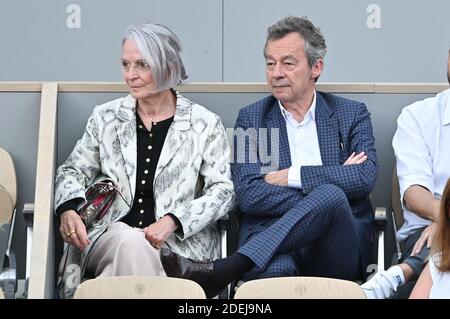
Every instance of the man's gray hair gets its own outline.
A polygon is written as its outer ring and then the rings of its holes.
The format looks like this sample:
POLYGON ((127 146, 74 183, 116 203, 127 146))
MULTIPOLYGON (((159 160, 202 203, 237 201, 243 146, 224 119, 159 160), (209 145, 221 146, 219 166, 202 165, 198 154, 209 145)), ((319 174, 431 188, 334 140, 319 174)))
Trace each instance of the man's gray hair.
POLYGON ((305 54, 307 57, 309 66, 312 67, 319 58, 324 58, 327 50, 325 40, 319 28, 315 27, 309 19, 305 17, 288 16, 277 22, 268 28, 268 29, 264 51, 264 56, 266 56, 266 50, 268 43, 272 40, 280 39, 289 33, 296 32, 294 33, 299 33, 305 42, 305 54))
POLYGON ((181 46, 180 41, 176 35, 167 27, 159 24, 149 23, 132 25, 127 28, 123 37, 122 45, 127 40, 133 40, 136 44, 145 61, 149 64, 155 83, 155 91, 161 91, 171 88, 183 83, 187 76, 181 57, 181 46))

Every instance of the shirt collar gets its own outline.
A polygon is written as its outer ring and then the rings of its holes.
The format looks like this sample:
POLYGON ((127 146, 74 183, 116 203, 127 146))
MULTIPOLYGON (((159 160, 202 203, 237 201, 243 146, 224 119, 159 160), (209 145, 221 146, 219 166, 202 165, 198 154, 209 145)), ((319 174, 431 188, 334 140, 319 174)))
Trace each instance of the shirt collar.
MULTIPOLYGON (((312 120, 315 121, 315 116, 316 116, 315 112, 316 106, 316 91, 314 90, 313 100, 311 105, 308 111, 305 115, 304 120, 310 117, 311 117, 312 120)), ((278 100, 278 103, 282 114, 285 120, 288 120, 288 117, 294 119, 294 118, 290 112, 285 109, 280 100, 278 100)))

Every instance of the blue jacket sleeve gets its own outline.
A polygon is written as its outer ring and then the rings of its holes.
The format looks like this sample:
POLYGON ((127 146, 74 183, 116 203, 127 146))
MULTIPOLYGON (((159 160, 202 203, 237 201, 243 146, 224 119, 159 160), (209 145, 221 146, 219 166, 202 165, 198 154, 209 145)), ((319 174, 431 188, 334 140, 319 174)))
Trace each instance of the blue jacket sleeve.
POLYGON ((238 201, 241 211, 247 214, 262 217, 270 217, 281 216, 296 204, 303 196, 300 190, 268 184, 264 180, 264 176, 262 172, 262 166, 257 155, 257 125, 250 124, 244 108, 239 113, 236 123, 234 133, 234 157, 231 165, 232 175, 238 201), (245 134, 247 136, 242 138, 241 134, 245 134))
POLYGON ((355 152, 357 154, 364 151, 368 158, 363 164, 347 165, 311 166, 305 166, 301 167, 301 177, 303 192, 308 193, 316 187, 325 184, 332 184, 341 188, 349 199, 362 198, 367 197, 372 191, 374 187, 378 170, 376 154, 374 145, 375 141, 370 118, 370 114, 364 104, 360 104, 351 127, 346 137, 349 142, 349 153, 355 152))

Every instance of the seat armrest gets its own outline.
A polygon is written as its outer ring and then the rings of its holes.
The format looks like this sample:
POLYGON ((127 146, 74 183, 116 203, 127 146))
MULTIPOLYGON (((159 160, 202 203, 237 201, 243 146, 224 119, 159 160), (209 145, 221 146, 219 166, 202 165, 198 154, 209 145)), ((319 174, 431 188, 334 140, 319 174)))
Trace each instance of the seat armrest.
POLYGON ((14 252, 11 250, 14 226, 15 226, 16 209, 14 209, 10 223, 7 223, 0 226, 0 287, 2 287, 4 295, 7 299, 14 299, 17 288, 17 267, 16 258, 14 252))
POLYGON ((217 221, 221 237, 221 258, 225 258, 227 255, 227 238, 226 234, 229 226, 229 214, 231 213, 227 213, 227 214, 223 216, 217 221))
POLYGON ((377 207, 376 206, 374 220, 375 218, 375 224, 378 229, 385 230, 385 228, 387 224, 387 211, 386 207, 377 207))
MULTIPOLYGON (((227 213, 227 214, 223 216, 218 220, 218 224, 220 232, 221 248, 221 258, 226 258, 227 256, 227 232, 229 225, 229 213, 227 213)), ((219 293, 218 298, 221 299, 227 299, 229 294, 228 287, 228 285, 226 288, 219 293)))
POLYGON ((396 247, 396 255, 395 257, 393 256, 392 264, 399 264, 402 259, 402 252, 401 247, 396 235, 397 235, 398 229, 397 223, 395 218, 395 214, 394 211, 391 212, 392 216, 393 226, 394 236, 396 247))
POLYGON ((29 279, 30 275, 31 265, 32 240, 33 234, 33 229, 34 209, 35 211, 34 203, 24 203, 23 214, 26 221, 27 240, 26 249, 26 271, 25 278, 24 297, 27 298, 28 294, 29 279))
POLYGON ((218 224, 220 229, 225 228, 228 226, 229 220, 229 214, 227 214, 223 216, 218 220, 218 224))
POLYGON ((25 203, 23 209, 23 213, 24 217, 28 222, 29 220, 32 222, 34 214, 34 212, 35 206, 34 208, 34 203, 25 203))
POLYGON ((377 235, 378 244, 377 245, 378 249, 377 256, 377 271, 384 270, 385 263, 384 260, 384 254, 385 256, 384 248, 385 244, 384 243, 384 236, 386 228, 387 222, 387 216, 386 211, 387 211, 386 207, 376 207, 374 219, 375 223, 375 227, 377 235))
MULTIPOLYGON (((221 217, 218 221, 219 231, 220 229, 221 243, 221 258, 227 257, 229 252, 229 247, 228 243, 230 239, 230 232, 232 233, 238 231, 232 227, 235 227, 234 222, 235 224, 237 219, 236 217, 238 213, 238 209, 236 208, 231 209, 226 215, 221 217)), ((228 285, 223 291, 219 293, 218 298, 221 299, 228 299, 230 294, 230 285, 228 285)), ((234 249, 233 243, 229 246, 234 249)), ((231 239, 232 240, 233 235, 231 239)))

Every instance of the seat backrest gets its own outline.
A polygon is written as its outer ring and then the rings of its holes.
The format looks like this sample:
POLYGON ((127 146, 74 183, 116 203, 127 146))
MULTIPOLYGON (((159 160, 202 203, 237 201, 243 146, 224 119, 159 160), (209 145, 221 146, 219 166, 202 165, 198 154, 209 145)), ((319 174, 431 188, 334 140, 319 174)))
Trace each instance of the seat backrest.
POLYGON ((327 278, 311 277, 279 277, 275 278, 271 278, 254 280, 246 282, 238 288, 234 297, 236 299, 366 299, 365 295, 361 287, 355 283, 351 281, 327 278))
POLYGON ((206 296, 202 288, 196 283, 192 281, 183 279, 154 276, 117 276, 115 277, 101 277, 85 281, 78 287, 74 295, 74 299, 206 299, 206 296))
POLYGON ((392 176, 392 182, 391 201, 392 209, 394 214, 395 224, 397 228, 397 230, 401 228, 404 222, 403 211, 401 203, 401 200, 399 184, 397 173, 397 168, 395 162, 394 165, 392 176))
POLYGON ((2 288, 0 288, 0 299, 5 299, 5 298, 2 288))
POLYGON ((11 222, 12 215, 14 210, 13 202, 8 192, 4 187, 0 185, 0 225, 6 224, 11 222))
POLYGON ((17 182, 14 164, 12 159, 9 153, 4 149, 0 147, 0 185, 6 189, 12 201, 14 207, 16 206, 17 196, 17 182))

